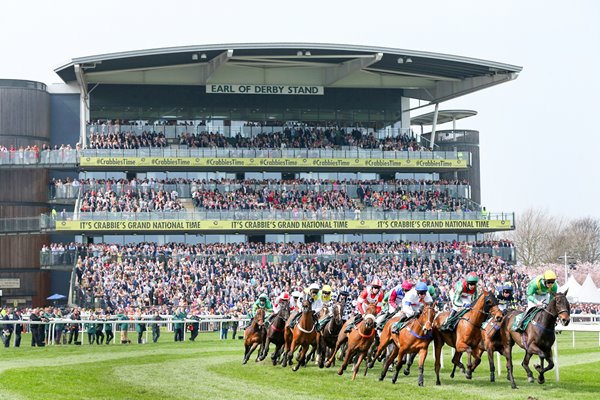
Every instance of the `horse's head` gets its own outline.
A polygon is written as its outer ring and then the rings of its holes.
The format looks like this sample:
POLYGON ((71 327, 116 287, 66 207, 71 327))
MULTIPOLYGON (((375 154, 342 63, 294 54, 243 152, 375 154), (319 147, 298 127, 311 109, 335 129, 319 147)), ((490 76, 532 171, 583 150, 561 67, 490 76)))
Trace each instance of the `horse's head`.
POLYGON ((338 325, 342 323, 343 319, 343 307, 341 303, 335 303, 333 307, 333 321, 338 325))
POLYGON ((374 329, 377 312, 377 306, 375 305, 369 305, 366 309, 366 311, 364 315, 365 327, 368 329, 372 329, 373 327, 374 329))
POLYGON ((563 293, 558 293, 554 296, 553 300, 555 304, 557 316, 562 325, 567 326, 570 321, 570 305, 568 299, 567 301, 567 296, 568 290, 563 293))
POLYGON ((435 318, 436 314, 435 308, 436 302, 432 304, 425 304, 419 315, 418 320, 419 323, 422 327, 424 336, 428 335, 432 330, 433 326, 433 322, 435 318))
POLYGON ((290 314, 290 305, 289 301, 286 301, 281 303, 279 311, 279 315, 285 320, 287 320, 290 314))
POLYGON ((303 298, 301 304, 302 308, 302 312, 305 313, 311 311, 312 307, 312 303, 313 301, 312 297, 308 294, 306 294, 303 298))
POLYGON ((498 302, 493 290, 489 291, 483 290, 482 294, 478 300, 483 302, 483 313, 490 316, 497 322, 501 322, 503 317, 503 313, 498 306, 498 302))
POLYGON ((254 317, 254 322, 260 327, 264 326, 265 314, 265 310, 259 308, 256 313, 254 317))

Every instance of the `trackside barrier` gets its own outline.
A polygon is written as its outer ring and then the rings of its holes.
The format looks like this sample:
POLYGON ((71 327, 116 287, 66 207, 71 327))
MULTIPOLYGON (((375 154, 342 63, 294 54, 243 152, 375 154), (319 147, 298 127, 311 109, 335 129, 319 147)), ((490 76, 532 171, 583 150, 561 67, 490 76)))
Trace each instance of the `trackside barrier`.
MULTIPOLYGON (((18 325, 24 326, 39 325, 48 326, 48 341, 47 345, 53 345, 55 341, 55 328, 57 324, 72 325, 79 325, 79 331, 82 335, 85 334, 85 324, 111 324, 113 332, 121 331, 120 325, 125 323, 129 325, 140 323, 145 325, 158 324, 159 326, 166 327, 169 332, 173 332, 173 327, 175 323, 184 323, 183 338, 185 340, 187 325, 194 323, 199 323, 199 332, 209 332, 214 330, 215 324, 218 324, 218 330, 221 331, 224 323, 232 323, 237 322, 240 324, 237 330, 244 330, 246 323, 251 320, 245 317, 241 318, 220 317, 210 316, 205 317, 199 316, 198 319, 188 319, 182 320, 170 319, 167 315, 163 319, 159 320, 150 319, 128 320, 118 320, 114 319, 104 320, 95 319, 95 320, 84 319, 80 320, 62 319, 54 319, 48 322, 42 321, 18 320, 4 320, 0 321, 0 326, 13 325, 13 333, 18 325)), ((145 338, 148 343, 148 329, 146 329, 145 338)))

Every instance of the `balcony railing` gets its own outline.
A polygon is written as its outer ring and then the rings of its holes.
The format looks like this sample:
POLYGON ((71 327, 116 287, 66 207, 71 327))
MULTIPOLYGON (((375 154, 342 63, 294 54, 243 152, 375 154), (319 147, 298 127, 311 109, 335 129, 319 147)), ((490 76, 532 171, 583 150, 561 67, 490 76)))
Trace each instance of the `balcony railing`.
MULTIPOLYGON (((173 257, 179 261, 202 261, 226 259, 235 262, 278 263, 315 260, 319 262, 355 260, 383 261, 387 260, 410 261, 421 259, 438 260, 443 260, 458 256, 467 256, 473 254, 487 254, 491 256, 498 256, 507 261, 511 262, 515 260, 515 247, 473 247, 443 252, 435 251, 423 251, 411 250, 400 253, 356 253, 334 254, 244 254, 210 255, 181 254, 173 256, 165 255, 151 256, 139 253, 120 255, 121 259, 146 261, 158 259, 161 263, 173 257)), ((40 262, 42 266, 73 266, 78 257, 95 257, 94 252, 77 252, 77 250, 66 250, 62 251, 40 251, 40 262)), ((113 255, 113 261, 117 262, 117 256, 113 255)), ((112 258, 109 254, 102 256, 112 258)))
MULTIPOLYGON (((128 193, 135 193, 140 194, 152 191, 158 191, 177 192, 179 198, 191 198, 193 193, 199 190, 213 191, 217 190, 221 193, 233 192, 243 187, 249 188, 258 191, 266 188, 277 191, 290 190, 323 192, 344 190, 351 198, 358 198, 357 191, 360 185, 341 183, 336 185, 328 183, 310 184, 306 183, 294 184, 278 184, 274 183, 256 184, 244 184, 188 183, 167 184, 161 183, 145 183, 133 185, 120 183, 102 184, 93 184, 52 186, 49 194, 51 199, 76 199, 80 189, 82 193, 101 190, 105 191, 109 189, 118 196, 128 193)), ((454 198, 468 198, 470 194, 470 185, 462 185, 393 184, 384 183, 380 184, 368 184, 362 185, 373 191, 385 191, 394 192, 398 190, 404 190, 412 192, 425 191, 437 191, 446 192, 454 198)))

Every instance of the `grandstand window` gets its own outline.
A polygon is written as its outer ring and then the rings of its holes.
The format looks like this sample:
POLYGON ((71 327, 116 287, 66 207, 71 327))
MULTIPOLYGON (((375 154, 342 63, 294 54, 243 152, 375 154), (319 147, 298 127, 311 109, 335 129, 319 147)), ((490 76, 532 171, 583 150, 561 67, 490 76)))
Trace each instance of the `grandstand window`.
POLYGON ((305 239, 304 235, 300 234, 269 234, 265 236, 265 242, 286 243, 304 243, 305 239))

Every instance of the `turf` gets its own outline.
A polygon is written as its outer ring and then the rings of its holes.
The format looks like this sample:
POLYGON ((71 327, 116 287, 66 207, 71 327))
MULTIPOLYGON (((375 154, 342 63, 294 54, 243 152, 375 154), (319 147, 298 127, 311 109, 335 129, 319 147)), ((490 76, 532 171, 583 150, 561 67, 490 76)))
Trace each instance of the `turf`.
MULTIPOLYGON (((254 355, 248 365, 241 365, 243 346, 240 340, 219 341, 215 333, 200 334, 196 342, 174 343, 170 334, 163 334, 158 344, 58 346, 34 348, 27 345, 29 338, 24 334, 22 348, 0 348, 0 399, 220 399, 329 399, 368 398, 385 399, 403 397, 414 399, 528 399, 597 399, 600 388, 597 372, 600 368, 600 350, 597 333, 577 333, 576 348, 572 349, 571 334, 559 335, 560 382, 556 382, 553 370, 546 374, 546 385, 527 383, 525 373, 521 366, 522 352, 515 349, 515 376, 520 389, 512 390, 505 377, 504 362, 502 373, 494 384, 489 382, 487 357, 469 382, 459 373, 455 379, 450 379, 448 366, 441 372, 442 386, 436 386, 433 370, 433 347, 431 345, 425 371, 425 388, 417 387, 416 366, 408 377, 401 374, 396 385, 391 383, 391 373, 384 383, 377 380, 381 369, 380 363, 365 377, 359 375, 354 383, 350 379, 350 367, 342 377, 338 376, 335 368, 321 370, 313 364, 296 372, 280 367, 274 367, 268 362, 254 363, 254 355)), ((450 350, 445 346, 445 362, 449 362, 450 350)))

